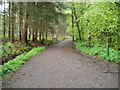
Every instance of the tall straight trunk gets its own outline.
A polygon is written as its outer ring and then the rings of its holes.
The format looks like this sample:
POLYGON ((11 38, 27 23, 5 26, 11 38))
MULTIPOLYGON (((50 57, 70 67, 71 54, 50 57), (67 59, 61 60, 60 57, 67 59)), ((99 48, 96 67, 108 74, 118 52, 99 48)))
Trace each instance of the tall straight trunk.
POLYGON ((25 10, 24 23, 23 36, 23 42, 26 43, 27 43, 27 35, 28 23, 28 2, 26 2, 25 10))
POLYGON ((31 38, 31 31, 32 31, 29 27, 29 41, 31 38))
POLYGON ((34 30, 35 36, 34 37, 34 41, 37 41, 37 30, 36 23, 37 25, 36 19, 37 15, 36 17, 36 5, 34 1, 34 30))
POLYGON ((15 23, 14 10, 14 4, 15 3, 11 2, 11 36, 10 34, 11 38, 11 43, 14 43, 14 36, 15 24, 13 23, 15 23))
POLYGON ((89 45, 91 45, 90 41, 91 39, 88 33, 88 45, 89 49, 91 46, 89 45))
POLYGON ((80 39, 81 41, 81 36, 80 31, 78 19, 76 12, 75 6, 73 2, 73 10, 76 21, 75 20, 78 30, 79 41, 80 39))
POLYGON ((42 40, 46 39, 45 38, 45 31, 44 33, 45 27, 43 22, 42 24, 42 40))
POLYGON ((22 21, 21 8, 21 3, 20 1, 18 5, 19 11, 18 10, 19 16, 19 41, 22 41, 22 21))
POLYGON ((44 37, 44 32, 42 32, 42 40, 46 39, 44 37))
POLYGON ((38 28, 36 26, 36 35, 35 33, 36 37, 36 42, 38 39, 38 28))
POLYGON ((87 47, 90 48, 91 46, 90 40, 91 42, 91 40, 89 28, 89 22, 90 22, 88 18, 87 21, 88 25, 87 23, 88 35, 88 36, 87 40, 88 38, 87 43, 87 47))
MULTIPOLYGON (((37 41, 37 27, 35 27, 34 32, 34 41, 37 41)), ((36 25, 36 22, 35 23, 36 25)))
POLYGON ((53 25, 53 21, 52 24, 52 28, 51 32, 52 36, 52 40, 54 40, 54 36, 53 25))
POLYGON ((47 27, 45 24, 45 32, 46 40, 48 38, 47 27))
POLYGON ((11 28, 11 2, 9 2, 9 25, 8 36, 10 42, 10 40, 11 28))
POLYGON ((73 36, 73 42, 74 40, 74 14, 73 7, 73 3, 71 4, 72 16, 72 36, 73 34, 72 38, 73 36))
POLYGON ((37 41, 37 28, 35 26, 35 39, 34 37, 35 40, 33 41, 37 41))
POLYGON ((39 31, 39 41, 41 41, 41 34, 42 36, 40 29, 39 31))
POLYGON ((42 27, 42 19, 40 25, 41 23, 41 27, 39 31, 39 41, 41 41, 42 37, 42 32, 41 34, 42 29, 41 31, 42 27))
POLYGON ((31 26, 32 30, 32 42, 34 42, 34 12, 31 14, 33 14, 32 19, 32 28, 31 26))
POLYGON ((4 26, 3 35, 5 39, 5 33, 6 29, 5 24, 5 0, 4 3, 4 26))
POLYGON ((33 27, 32 32, 32 40, 34 43, 35 40, 34 29, 33 27))

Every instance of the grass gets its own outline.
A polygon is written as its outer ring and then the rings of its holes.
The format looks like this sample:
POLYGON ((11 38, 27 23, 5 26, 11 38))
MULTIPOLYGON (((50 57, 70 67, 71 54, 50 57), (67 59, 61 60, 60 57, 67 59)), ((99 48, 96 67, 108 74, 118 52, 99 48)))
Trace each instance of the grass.
POLYGON ((29 58, 37 54, 41 51, 45 49, 45 47, 43 46, 39 47, 36 47, 29 51, 30 52, 24 53, 18 56, 12 60, 9 61, 3 65, 0 66, 0 74, 3 75, 9 72, 13 72, 18 70, 21 66, 21 65, 25 63, 25 61, 28 61, 26 60, 31 59, 29 58))
POLYGON ((102 47, 97 47, 97 46, 89 48, 85 47, 87 46, 85 41, 76 41, 78 42, 74 42, 74 44, 77 50, 80 51, 84 52, 90 55, 100 56, 102 59, 112 61, 118 63, 120 63, 120 60, 118 55, 118 51, 114 50, 111 48, 109 50, 110 55, 108 57, 106 54, 106 48, 102 47))

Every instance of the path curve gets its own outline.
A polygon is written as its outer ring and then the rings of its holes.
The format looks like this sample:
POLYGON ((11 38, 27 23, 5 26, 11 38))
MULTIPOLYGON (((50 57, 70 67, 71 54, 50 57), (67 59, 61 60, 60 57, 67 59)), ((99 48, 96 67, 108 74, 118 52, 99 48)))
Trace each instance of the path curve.
MULTIPOLYGON (((2 86, 9 88, 117 88, 118 86, 118 77, 117 72, 115 73, 107 73, 103 72, 103 67, 101 70, 101 67, 96 64, 94 64, 90 62, 91 58, 88 57, 77 53, 73 48, 72 41, 72 39, 68 39, 58 43, 50 47, 43 51, 39 54, 33 57, 24 64, 19 71, 18 71, 13 75, 9 81, 8 83, 8 81, 2 86)), ((115 65, 117 69, 117 64, 115 64, 115 65)))

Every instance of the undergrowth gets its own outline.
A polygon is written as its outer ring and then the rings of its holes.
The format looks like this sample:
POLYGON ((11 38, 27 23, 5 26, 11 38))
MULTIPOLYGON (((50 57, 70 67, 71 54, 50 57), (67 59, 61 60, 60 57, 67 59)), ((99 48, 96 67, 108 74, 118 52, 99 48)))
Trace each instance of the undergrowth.
POLYGON ((90 55, 100 56, 102 59, 112 61, 118 63, 120 63, 119 56, 118 55, 118 51, 114 50, 111 48, 109 50, 110 55, 108 57, 106 54, 106 48, 102 47, 98 47, 96 46, 89 48, 87 48, 86 42, 82 41, 76 41, 78 42, 74 42, 74 44, 77 50, 80 51, 84 52, 90 55))
POLYGON ((18 56, 14 59, 9 61, 3 65, 0 66, 0 74, 3 75, 9 72, 13 72, 19 69, 21 65, 25 63, 25 61, 26 61, 31 57, 37 54, 41 51, 45 49, 45 47, 43 46, 39 47, 36 47, 31 50, 27 53, 24 53, 18 56))
POLYGON ((2 57, 0 58, 3 62, 6 61, 10 60, 23 53, 27 52, 33 48, 29 46, 27 46, 24 44, 17 42, 13 44, 9 42, 6 43, 2 45, 0 45, 1 50, 2 48, 1 53, 2 57))

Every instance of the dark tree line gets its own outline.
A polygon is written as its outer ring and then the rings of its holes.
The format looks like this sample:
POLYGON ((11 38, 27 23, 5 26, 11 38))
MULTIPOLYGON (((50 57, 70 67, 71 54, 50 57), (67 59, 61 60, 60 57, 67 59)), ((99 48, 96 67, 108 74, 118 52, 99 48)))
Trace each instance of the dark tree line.
POLYGON ((63 3, 49 2, 14 2, 3 2, 2 4, 4 7, 4 12, 3 10, 1 15, 2 23, 2 33, 3 31, 2 37, 4 41, 7 37, 8 42, 9 41, 12 43, 14 43, 16 39, 20 41, 21 42, 28 43, 28 41, 42 41, 42 40, 50 38, 53 39, 58 36, 58 35, 62 37, 65 32, 67 26, 66 25, 66 14, 63 13, 63 10, 66 8, 63 3), (9 5, 8 6, 8 8, 5 8, 5 4, 9 5), (55 27, 60 27, 60 25, 62 29, 61 30, 55 27), (63 24, 64 22, 64 26, 63 24))

